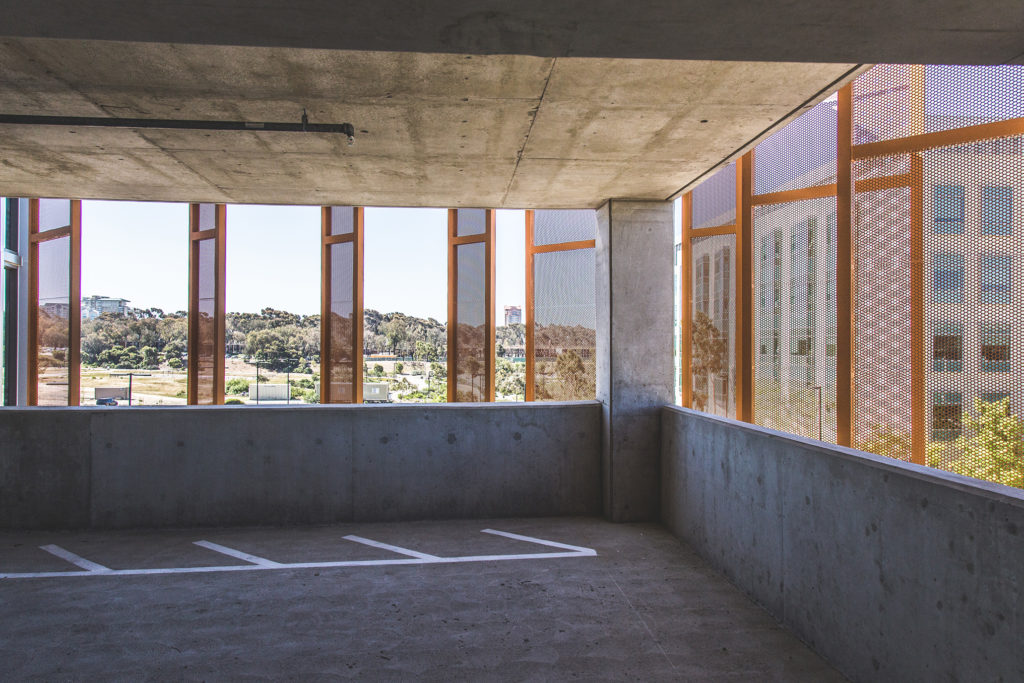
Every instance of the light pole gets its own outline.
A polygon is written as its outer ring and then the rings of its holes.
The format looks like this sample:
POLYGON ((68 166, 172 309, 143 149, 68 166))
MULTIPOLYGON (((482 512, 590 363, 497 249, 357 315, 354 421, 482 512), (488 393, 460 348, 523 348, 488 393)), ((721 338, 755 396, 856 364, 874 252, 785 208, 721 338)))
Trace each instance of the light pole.
POLYGON ((136 376, 145 377, 152 376, 151 373, 140 373, 129 372, 125 373, 110 373, 111 376, 127 376, 129 379, 128 395, 127 397, 129 408, 132 404, 132 397, 133 377, 136 376))

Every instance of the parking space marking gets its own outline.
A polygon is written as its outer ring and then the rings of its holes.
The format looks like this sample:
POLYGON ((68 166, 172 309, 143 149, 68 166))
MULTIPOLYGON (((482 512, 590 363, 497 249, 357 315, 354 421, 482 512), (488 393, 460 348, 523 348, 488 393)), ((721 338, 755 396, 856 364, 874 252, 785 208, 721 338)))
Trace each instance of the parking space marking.
POLYGON ((266 568, 277 568, 283 566, 282 564, 218 544, 203 540, 194 542, 195 545, 254 564, 266 568))
POLYGON ((427 554, 393 545, 380 542, 353 535, 348 535, 343 537, 344 539, 370 546, 391 551, 397 553, 424 560, 436 560, 441 559, 437 556, 427 554))
POLYGON ((318 562, 280 563, 207 541, 196 541, 196 545, 248 562, 244 565, 210 566, 138 569, 111 569, 90 561, 55 545, 40 546, 45 550, 80 567, 86 571, 60 571, 13 573, 0 573, 0 579, 74 577, 89 576, 126 576, 254 571, 282 569, 310 569, 435 564, 449 564, 516 560, 591 557, 598 556, 594 549, 488 529, 481 532, 566 550, 553 552, 443 557, 426 554, 356 536, 345 536, 349 540, 410 556, 396 559, 357 560, 318 562))
POLYGON ((586 555, 597 555, 593 549, 556 542, 517 534, 490 529, 485 529, 481 532, 505 537, 517 540, 549 546, 563 549, 586 555))
POLYGON ((88 560, 59 546, 51 544, 51 545, 40 546, 40 549, 63 559, 91 573, 108 573, 112 571, 110 568, 88 560))

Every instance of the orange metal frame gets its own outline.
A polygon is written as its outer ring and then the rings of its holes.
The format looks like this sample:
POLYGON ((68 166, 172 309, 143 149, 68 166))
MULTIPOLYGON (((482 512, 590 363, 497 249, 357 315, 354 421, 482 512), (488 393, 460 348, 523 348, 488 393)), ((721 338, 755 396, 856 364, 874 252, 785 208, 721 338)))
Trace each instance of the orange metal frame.
POLYGON ((213 405, 224 404, 225 380, 225 343, 226 247, 226 205, 215 204, 215 228, 199 230, 200 203, 190 204, 189 249, 189 312, 187 399, 190 405, 198 405, 199 385, 198 369, 199 355, 199 259, 200 242, 213 239, 215 244, 214 269, 215 288, 214 311, 214 363, 212 387, 213 405))
POLYGON ((529 209, 526 213, 525 248, 525 264, 526 282, 525 305, 526 311, 525 316, 526 342, 525 346, 526 362, 525 372, 526 380, 525 401, 535 401, 535 386, 536 382, 534 357, 535 353, 535 303, 534 258, 537 254, 596 248, 596 240, 584 240, 542 245, 534 245, 534 224, 535 212, 529 209))
POLYGON ((495 367, 495 339, 496 335, 495 312, 495 242, 494 238, 496 214, 493 209, 486 209, 486 220, 484 232, 476 235, 458 236, 458 209, 449 209, 448 232, 448 303, 447 402, 456 402, 458 355, 457 338, 458 308, 457 302, 458 284, 458 247, 470 244, 483 243, 485 247, 485 323, 487 330, 484 353, 486 383, 484 401, 492 403, 495 399, 496 388, 495 367))
POLYGON ((38 405, 38 391, 39 369, 38 365, 39 285, 39 243, 67 237, 70 241, 69 286, 69 320, 67 366, 68 378, 68 406, 80 406, 81 326, 81 200, 70 200, 70 226, 39 232, 39 198, 29 199, 29 239, 27 359, 27 404, 31 406, 38 405))
POLYGON ((352 339, 353 384, 352 403, 361 405, 363 398, 363 323, 364 319, 363 300, 364 265, 364 207, 353 207, 353 232, 341 235, 331 235, 331 222, 332 212, 338 210, 350 210, 346 207, 323 206, 322 211, 322 239, 321 262, 322 266, 321 289, 321 328, 320 379, 321 403, 342 403, 331 395, 332 348, 330 326, 332 272, 330 254, 331 245, 349 242, 353 244, 352 293, 353 308, 352 339))

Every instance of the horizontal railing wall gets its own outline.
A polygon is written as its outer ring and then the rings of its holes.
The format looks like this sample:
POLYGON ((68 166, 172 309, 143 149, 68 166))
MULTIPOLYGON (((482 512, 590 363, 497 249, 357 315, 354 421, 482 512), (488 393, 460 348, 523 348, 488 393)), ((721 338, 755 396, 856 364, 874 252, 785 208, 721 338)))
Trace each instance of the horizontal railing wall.
POLYGON ((601 410, 598 402, 460 405, 323 406, 294 408, 200 407, 113 409, 12 408, 0 411, 0 528, 119 528, 220 525, 260 525, 513 516, 597 515, 601 513, 601 410))
POLYGON ((1018 490, 680 408, 666 406, 662 415, 662 517, 666 525, 847 676, 856 681, 1024 680, 1024 652, 1018 643, 1024 620, 1024 494, 1018 490))

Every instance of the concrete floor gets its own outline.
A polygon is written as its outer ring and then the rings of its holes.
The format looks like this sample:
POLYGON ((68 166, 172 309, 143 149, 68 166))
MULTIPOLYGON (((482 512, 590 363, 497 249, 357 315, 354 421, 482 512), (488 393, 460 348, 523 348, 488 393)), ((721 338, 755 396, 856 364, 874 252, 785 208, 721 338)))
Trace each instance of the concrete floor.
POLYGON ((730 680, 827 681, 844 679, 693 553, 656 525, 614 525, 588 517, 244 529, 215 529, 133 532, 0 533, 0 573, 83 571, 66 560, 38 548, 50 544, 111 570, 235 566, 260 567, 193 543, 202 540, 279 563, 408 560, 423 563, 333 567, 278 568, 141 575, 98 575, 0 579, 0 611, 4 616, 4 637, 0 639, 0 678, 5 680, 166 679, 209 680, 245 678, 312 680, 352 677, 367 680, 730 680), (349 534, 437 557, 569 553, 576 556, 439 563, 344 539, 349 534), (596 557, 479 531, 487 528, 594 549, 596 557))

